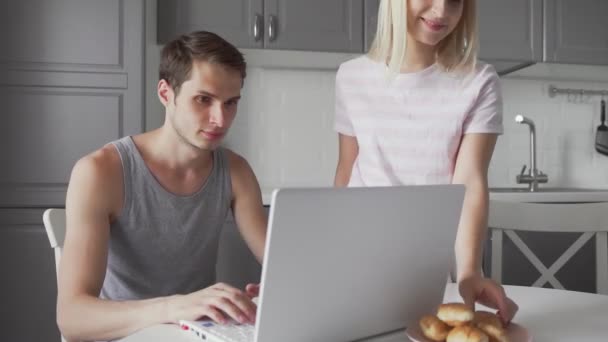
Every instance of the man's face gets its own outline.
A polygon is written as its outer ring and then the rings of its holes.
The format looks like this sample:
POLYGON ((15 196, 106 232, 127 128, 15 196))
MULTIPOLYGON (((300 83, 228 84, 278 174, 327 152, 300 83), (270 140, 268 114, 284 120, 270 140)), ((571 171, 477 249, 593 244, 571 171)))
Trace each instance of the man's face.
POLYGON ((177 98, 169 86, 165 93, 165 102, 162 95, 163 81, 159 82, 159 93, 166 108, 169 122, 183 142, 202 150, 213 150, 219 145, 226 134, 236 115, 242 84, 241 74, 235 70, 229 69, 223 66, 202 61, 195 61, 192 67, 190 79, 184 82, 180 88, 177 98))

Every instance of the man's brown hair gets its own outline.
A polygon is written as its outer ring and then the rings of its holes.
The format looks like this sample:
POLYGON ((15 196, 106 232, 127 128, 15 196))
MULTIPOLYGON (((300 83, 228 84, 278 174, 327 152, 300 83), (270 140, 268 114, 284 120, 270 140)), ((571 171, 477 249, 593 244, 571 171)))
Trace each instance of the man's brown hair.
POLYGON ((177 95, 182 84, 190 78, 192 67, 194 61, 203 61, 214 64, 220 65, 239 72, 244 82, 246 75, 246 63, 242 54, 237 48, 216 34, 205 31, 198 31, 185 34, 180 36, 166 44, 162 49, 159 70, 159 79, 163 79, 167 81, 177 95))

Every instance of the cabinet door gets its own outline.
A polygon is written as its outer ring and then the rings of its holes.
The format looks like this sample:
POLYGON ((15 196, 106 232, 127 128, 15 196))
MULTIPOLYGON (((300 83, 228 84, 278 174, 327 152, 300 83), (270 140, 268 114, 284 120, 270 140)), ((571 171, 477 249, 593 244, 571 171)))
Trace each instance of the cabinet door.
POLYGON ((0 207, 63 206, 66 188, 71 169, 80 157, 120 137, 141 132, 143 128, 143 72, 144 0, 24 0, 3 2, 3 8, 0 12, 0 21, 12 30, 0 30, 0 40, 4 42, 6 48, 0 48, 0 101, 3 105, 2 120, 0 127, 0 207))
POLYGON ((365 26, 364 30, 365 34, 365 52, 369 51, 370 48, 376 33, 378 18, 378 12, 380 0, 365 0, 365 11, 364 16, 365 20, 364 24, 365 26))
POLYGON ((0 251, 0 270, 2 270, 2 280, 0 284, 0 303, 2 303, 2 322, 0 332, 0 341, 41 341, 60 342, 60 334, 56 324, 56 301, 57 291, 54 254, 42 224, 42 210, 31 209, 25 210, 16 210, 0 209, 0 240, 2 244, 0 251))
POLYGON ((608 65, 608 1, 604 0, 552 0, 545 2, 545 38, 546 42, 545 59, 548 62, 586 64, 608 65))
POLYGON ((265 0, 264 4, 266 29, 264 40, 265 48, 280 49, 343 52, 363 52, 363 0, 336 0, 332 1, 318 0, 265 0))
POLYGON ((480 48, 480 59, 487 60, 522 61, 541 61, 542 57, 542 0, 483 0, 478 2, 478 25, 480 48))
POLYGON ((158 18, 158 31, 157 35, 159 43, 165 43, 181 34, 201 30, 214 32, 236 46, 242 48, 263 48, 264 25, 263 20, 263 0, 224 0, 220 1, 210 0, 158 0, 157 4, 158 18))

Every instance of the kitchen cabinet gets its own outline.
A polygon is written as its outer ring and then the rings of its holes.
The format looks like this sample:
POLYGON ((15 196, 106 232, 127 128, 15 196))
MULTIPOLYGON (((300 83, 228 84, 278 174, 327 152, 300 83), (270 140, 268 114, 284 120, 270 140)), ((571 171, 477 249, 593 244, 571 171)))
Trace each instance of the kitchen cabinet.
POLYGON ((365 15, 364 24, 364 36, 365 52, 369 51, 376 33, 378 18, 378 12, 380 0, 365 0, 365 6, 364 11, 365 15))
POLYGON ((478 26, 480 49, 479 59, 489 61, 542 61, 542 0, 484 0, 478 2, 478 26))
POLYGON ((57 290, 54 255, 42 223, 42 209, 0 209, 0 240, 2 244, 0 251, 0 268, 2 272, 2 280, 0 284, 0 301, 2 305, 2 329, 0 329, 0 341, 60 341, 60 334, 56 324, 55 315, 57 290))
POLYGON ((546 0, 544 4, 545 32, 545 62, 599 65, 608 65, 608 1, 602 0, 546 0))
POLYGON ((312 0, 303 1, 285 0, 238 0, 208 1, 186 0, 182 1, 158 0, 158 43, 165 43, 180 34, 198 30, 207 30, 218 34, 240 48, 254 48, 343 52, 363 52, 363 0, 340 0, 334 1, 312 0))
MULTIPOLYGON (((500 0, 485 0, 478 2, 478 17, 480 48, 480 59, 488 61, 540 61, 542 57, 542 0, 512 0, 508 2, 500 0)), ((365 45, 367 51, 370 47, 376 32, 378 13, 379 0, 365 0, 365 45)))
POLYGON ((264 44, 263 38, 264 24, 264 0, 230 0, 216 1, 182 0, 178 1, 170 0, 158 0, 157 5, 157 21, 158 25, 157 38, 159 43, 164 44, 181 34, 193 31, 204 30, 214 32, 240 48, 263 48, 264 44))
POLYGON ((144 0, 25 0, 6 2, 0 14, 0 21, 12 29, 0 32, 5 48, 0 49, 0 94, 4 108, 0 128, 0 207, 40 207, 63 206, 71 168, 80 157, 122 136, 135 134, 143 131, 144 0))

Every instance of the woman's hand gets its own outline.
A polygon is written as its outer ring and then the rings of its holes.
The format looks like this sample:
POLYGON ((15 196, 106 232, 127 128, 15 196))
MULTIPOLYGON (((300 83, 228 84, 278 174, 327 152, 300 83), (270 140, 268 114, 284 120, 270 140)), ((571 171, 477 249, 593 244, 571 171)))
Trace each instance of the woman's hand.
POLYGON ((488 307, 498 310, 497 314, 501 319, 505 325, 509 324, 518 310, 518 306, 514 301, 507 297, 503 287, 491 279, 485 278, 479 275, 474 275, 461 279, 458 284, 460 294, 463 299, 465 304, 474 309, 475 303, 479 303, 488 307))

